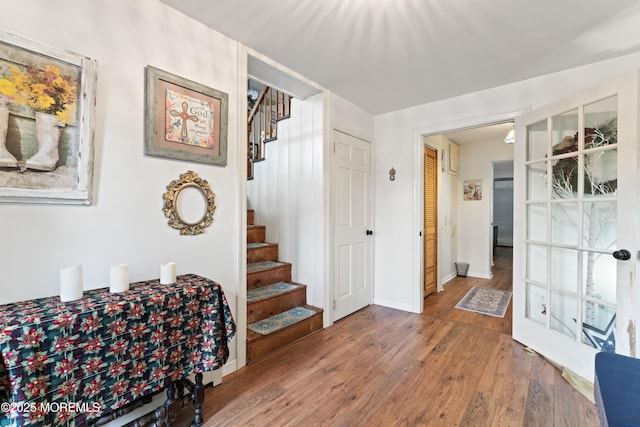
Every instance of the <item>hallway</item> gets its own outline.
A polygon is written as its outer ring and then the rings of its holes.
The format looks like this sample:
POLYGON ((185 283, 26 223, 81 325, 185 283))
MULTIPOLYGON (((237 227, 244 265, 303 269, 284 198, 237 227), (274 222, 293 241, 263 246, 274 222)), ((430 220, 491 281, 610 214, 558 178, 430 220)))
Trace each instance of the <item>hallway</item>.
POLYGON ((511 336, 512 310, 512 301, 510 302, 506 312, 504 318, 493 317, 454 308, 458 301, 474 286, 479 286, 512 291, 512 247, 497 247, 494 257, 493 278, 489 280, 470 277, 456 277, 444 285, 444 291, 429 296, 425 299, 424 314, 432 316, 442 320, 458 322, 502 333, 511 336))

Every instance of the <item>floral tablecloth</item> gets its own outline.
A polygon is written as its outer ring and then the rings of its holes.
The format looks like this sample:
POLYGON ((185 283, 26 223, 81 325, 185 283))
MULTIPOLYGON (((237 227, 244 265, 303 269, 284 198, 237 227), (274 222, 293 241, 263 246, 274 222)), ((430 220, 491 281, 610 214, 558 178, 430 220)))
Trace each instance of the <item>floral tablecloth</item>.
POLYGON ((179 276, 175 284, 161 285, 158 279, 131 284, 129 291, 112 295, 107 288, 85 291, 83 299, 63 304, 57 296, 0 306, 0 426, 32 425, 46 426, 69 425, 85 425, 106 412, 123 406, 145 395, 165 388, 171 381, 195 373, 219 369, 229 357, 228 341, 235 335, 235 325, 225 296, 219 284, 203 277, 191 274, 179 276))

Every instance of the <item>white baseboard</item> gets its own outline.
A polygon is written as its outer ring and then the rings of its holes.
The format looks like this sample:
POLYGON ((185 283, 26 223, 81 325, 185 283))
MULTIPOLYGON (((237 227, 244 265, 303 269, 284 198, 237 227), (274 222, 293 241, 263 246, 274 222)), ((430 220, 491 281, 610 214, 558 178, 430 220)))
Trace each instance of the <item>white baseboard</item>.
MULTIPOLYGON (((221 372, 221 382, 223 377, 232 373, 236 371, 237 369, 237 361, 235 358, 234 360, 228 361, 227 362, 222 368, 222 369, 217 370, 221 372)), ((219 384, 214 384, 217 385, 219 384)))
MULTIPOLYGON (((167 398, 166 390, 153 397, 151 402, 141 407, 106 424, 102 427, 120 427, 130 423, 143 416, 147 415, 163 405, 167 398)), ((222 369, 218 369, 214 371, 203 372, 203 385, 208 386, 211 382, 214 387, 221 384, 223 376, 235 371, 236 361, 234 360, 224 365, 222 369), (226 370, 229 372, 222 372, 226 370)), ((195 373, 186 377, 195 383, 195 373)))
POLYGON ((163 391, 153 397, 151 402, 128 413, 118 418, 103 425, 102 427, 120 427, 130 423, 141 417, 146 415, 154 411, 163 405, 167 399, 167 394, 163 391))
POLYGON ((411 305, 397 303, 397 302, 378 298, 374 298, 374 304, 382 306, 396 309, 408 312, 413 312, 411 305))
POLYGON ((454 279, 457 275, 454 271, 453 273, 449 274, 448 276, 444 277, 442 281, 442 285, 443 285, 450 281, 454 279))
POLYGON ((467 277, 471 277, 483 279, 491 279, 493 278, 493 274, 486 274, 482 273, 468 272, 467 275, 467 277))

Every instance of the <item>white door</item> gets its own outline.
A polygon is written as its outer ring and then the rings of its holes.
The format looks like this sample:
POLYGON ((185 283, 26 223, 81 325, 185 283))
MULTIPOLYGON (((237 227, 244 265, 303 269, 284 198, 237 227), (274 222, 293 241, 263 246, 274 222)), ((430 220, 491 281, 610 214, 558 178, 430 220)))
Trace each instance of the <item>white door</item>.
POLYGON ((371 151, 370 143, 339 131, 334 130, 333 165, 334 236, 333 255, 333 321, 337 320, 371 304, 373 299, 372 280, 372 246, 373 232, 371 228, 371 192, 370 185, 371 151))
POLYGON ((638 180, 637 174, 638 92, 638 76, 635 72, 525 114, 516 120, 514 215, 513 337, 554 362, 593 382, 594 356, 599 351, 612 351, 627 355, 636 355, 636 319, 640 308, 636 277, 638 180))

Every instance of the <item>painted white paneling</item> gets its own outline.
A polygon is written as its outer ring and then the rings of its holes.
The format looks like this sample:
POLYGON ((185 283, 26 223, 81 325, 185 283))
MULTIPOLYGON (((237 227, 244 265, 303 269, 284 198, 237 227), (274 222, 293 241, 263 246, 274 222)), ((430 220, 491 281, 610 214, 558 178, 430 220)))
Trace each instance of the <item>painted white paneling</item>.
MULTIPOLYGON (((1 303, 58 295, 58 269, 73 264, 83 265, 85 289, 108 286, 110 264, 129 263, 131 282, 159 277, 160 263, 171 261, 176 262, 178 274, 196 273, 221 282, 235 316, 240 274, 239 270, 240 196, 238 191, 237 88, 237 43, 155 0, 92 2, 73 0, 50 2, 26 0, 19 2, 1 1, 0 26, 3 30, 96 59, 98 64, 98 80, 95 131, 94 190, 95 200, 92 206, 30 205, 0 205, 0 232, 3 242, 0 246, 0 269, 2 276, 1 303), (144 69, 149 64, 222 91, 229 94, 228 165, 222 167, 144 156, 144 69), (162 196, 168 183, 191 168, 210 183, 217 206, 212 226, 199 236, 182 236, 168 225, 162 211, 162 196)), ((229 364, 235 364, 237 339, 232 344, 229 364)))
MULTIPOLYGON (((375 118, 374 170, 376 247, 375 252, 375 303, 399 308, 408 306, 413 311, 419 311, 420 302, 417 296, 421 285, 419 272, 421 252, 419 234, 420 198, 416 176, 416 144, 422 144, 421 135, 446 131, 462 127, 483 125, 493 118, 528 108, 546 104, 551 101, 640 66, 640 54, 636 54, 572 69, 541 77, 377 116, 375 118), (393 166, 397 171, 397 179, 391 183, 388 178, 388 170, 393 166)), ((485 224, 486 234, 490 226, 485 224)), ((452 199, 452 206, 458 201, 452 199)))
POLYGON ((255 164, 254 179, 248 182, 248 205, 256 211, 256 223, 267 226, 267 241, 279 244, 279 260, 292 263, 292 280, 307 284, 307 303, 320 307, 324 307, 325 285, 325 264, 324 231, 325 227, 323 169, 323 129, 322 108, 318 108, 318 103, 322 104, 322 95, 317 95, 305 100, 292 99, 291 118, 278 122, 278 139, 267 144, 265 155, 266 160, 255 164), (317 238, 318 233, 322 235, 322 239, 317 238))

